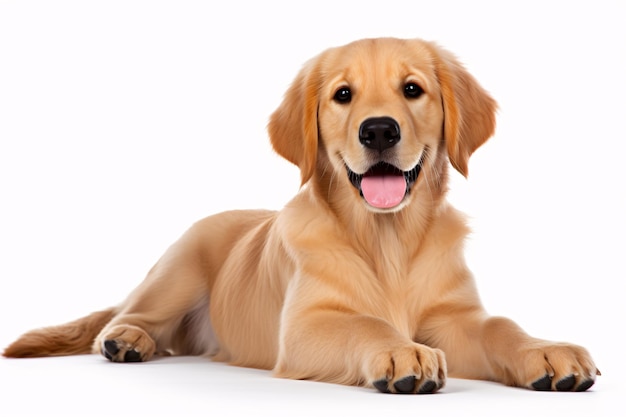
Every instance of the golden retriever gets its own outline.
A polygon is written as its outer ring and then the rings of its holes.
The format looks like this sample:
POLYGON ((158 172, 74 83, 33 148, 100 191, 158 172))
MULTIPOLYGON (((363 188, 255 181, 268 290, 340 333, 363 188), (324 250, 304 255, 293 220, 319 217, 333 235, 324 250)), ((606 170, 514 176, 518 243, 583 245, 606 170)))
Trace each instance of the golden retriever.
POLYGON ((466 177, 470 155, 494 133, 496 103, 452 55, 429 41, 382 38, 362 40, 325 51, 305 64, 268 123, 269 136, 276 152, 300 168, 302 189, 281 211, 231 211, 211 216, 194 224, 164 255, 123 303, 67 324, 28 332, 4 351, 6 357, 29 357, 97 352, 114 362, 148 361, 154 355, 202 355, 241 366, 271 369, 275 376, 368 386, 386 393, 434 393, 444 386, 447 375, 463 378, 484 379, 536 390, 586 391, 600 374, 586 349, 575 345, 545 341, 529 336, 510 319, 486 315, 461 252, 468 229, 463 216, 446 202, 449 164, 466 177))

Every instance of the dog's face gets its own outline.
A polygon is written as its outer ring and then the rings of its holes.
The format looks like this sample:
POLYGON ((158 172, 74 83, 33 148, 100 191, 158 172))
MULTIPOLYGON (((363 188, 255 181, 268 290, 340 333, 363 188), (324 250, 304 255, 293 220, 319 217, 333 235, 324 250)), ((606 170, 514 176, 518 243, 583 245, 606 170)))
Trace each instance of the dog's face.
POLYGON ((411 189, 417 181, 424 162, 428 160, 430 152, 436 152, 442 135, 443 111, 440 91, 433 66, 425 50, 390 47, 386 44, 363 43, 347 49, 340 48, 331 51, 326 55, 324 72, 327 79, 320 88, 318 119, 320 137, 335 172, 346 171, 346 177, 371 209, 377 211, 397 211, 410 201, 411 189))
POLYGON ((440 162, 447 152, 454 168, 467 175, 467 162, 471 153, 491 135, 494 129, 495 103, 466 71, 446 52, 427 42, 384 38, 358 41, 345 46, 328 50, 307 64, 296 79, 278 110, 271 117, 269 129, 274 148, 283 156, 301 168, 303 184, 316 174, 332 178, 333 183, 351 189, 354 198, 361 199, 369 210, 376 212, 397 212, 411 203, 415 193, 411 192, 421 182, 439 183, 439 177, 444 175, 440 162))

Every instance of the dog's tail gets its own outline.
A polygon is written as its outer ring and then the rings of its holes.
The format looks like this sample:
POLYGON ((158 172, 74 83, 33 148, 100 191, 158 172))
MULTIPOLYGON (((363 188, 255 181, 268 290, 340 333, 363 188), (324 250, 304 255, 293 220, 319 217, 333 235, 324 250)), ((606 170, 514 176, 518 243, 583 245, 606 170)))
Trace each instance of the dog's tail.
POLYGON ((104 327, 116 314, 118 308, 110 308, 102 311, 95 312, 87 316, 63 325, 43 328, 30 331, 23 335, 4 350, 3 356, 14 358, 27 358, 51 356, 64 356, 91 353, 93 341, 104 327))

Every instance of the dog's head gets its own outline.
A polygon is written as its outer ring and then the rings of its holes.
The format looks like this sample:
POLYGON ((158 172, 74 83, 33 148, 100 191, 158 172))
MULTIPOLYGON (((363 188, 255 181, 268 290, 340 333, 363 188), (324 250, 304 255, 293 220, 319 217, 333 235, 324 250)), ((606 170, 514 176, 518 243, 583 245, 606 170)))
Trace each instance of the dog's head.
POLYGON ((418 184, 425 182, 424 188, 432 190, 433 184, 441 184, 446 169, 441 162, 447 156, 452 165, 463 175, 467 177, 469 156, 492 135, 495 127, 496 103, 452 55, 431 43, 423 41, 383 38, 361 40, 342 47, 329 49, 306 64, 288 90, 282 103, 270 118, 269 131, 273 147, 277 152, 300 168, 303 185, 315 176, 322 183, 322 176, 351 188, 356 198, 363 198, 369 209, 378 212, 397 211, 408 205, 418 184))

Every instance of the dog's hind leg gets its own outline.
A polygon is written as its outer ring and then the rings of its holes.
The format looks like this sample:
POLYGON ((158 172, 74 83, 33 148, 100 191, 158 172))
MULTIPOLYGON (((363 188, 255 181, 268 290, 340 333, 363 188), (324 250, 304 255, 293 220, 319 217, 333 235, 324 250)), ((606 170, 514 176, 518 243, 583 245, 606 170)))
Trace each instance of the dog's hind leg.
POLYGON ((219 213, 197 222, 175 243, 171 246, 121 307, 118 315, 100 332, 93 345, 93 351, 101 353, 109 359, 118 362, 146 361, 156 353, 180 355, 215 355, 220 348, 214 334, 209 312, 210 294, 225 260, 231 252, 233 247, 248 231, 273 218, 274 213, 270 211, 251 211, 246 210, 219 213))
POLYGON ((96 338, 92 350, 101 353, 110 360, 116 362, 135 362, 149 360, 155 353, 164 354, 201 354, 210 348, 212 335, 208 311, 210 285, 208 275, 211 269, 207 265, 206 254, 203 250, 200 234, 193 227, 179 241, 173 244, 148 274, 146 278, 133 292, 123 304, 119 314, 108 323, 96 338))

